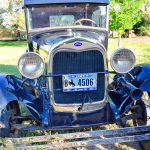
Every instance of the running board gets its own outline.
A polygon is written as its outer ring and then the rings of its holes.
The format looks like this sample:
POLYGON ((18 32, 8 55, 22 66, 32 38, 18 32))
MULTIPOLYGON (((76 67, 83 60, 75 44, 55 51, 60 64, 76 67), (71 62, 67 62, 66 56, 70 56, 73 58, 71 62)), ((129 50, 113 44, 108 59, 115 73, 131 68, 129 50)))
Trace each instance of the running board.
POLYGON ((88 147, 98 145, 120 143, 125 143, 130 142, 141 141, 150 140, 150 126, 140 126, 136 127, 131 127, 121 128, 110 130, 98 130, 94 131, 78 132, 62 134, 52 135, 38 136, 19 138, 10 138, 2 139, 5 148, 8 149, 22 150, 25 149, 31 150, 36 149, 60 149, 67 148, 84 147, 88 147))

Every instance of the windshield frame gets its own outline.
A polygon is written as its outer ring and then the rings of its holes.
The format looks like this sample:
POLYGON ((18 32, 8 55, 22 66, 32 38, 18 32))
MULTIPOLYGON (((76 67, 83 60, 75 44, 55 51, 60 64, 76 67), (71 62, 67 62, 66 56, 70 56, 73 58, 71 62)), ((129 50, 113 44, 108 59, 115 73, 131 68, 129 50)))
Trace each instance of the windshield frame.
MULTIPOLYGON (((33 8, 31 7, 36 7, 34 8, 39 7, 46 6, 44 5, 32 5, 25 7, 24 11, 25 10, 26 25, 27 33, 37 30, 40 30, 41 28, 41 30, 45 28, 45 29, 48 28, 50 29, 54 27, 44 27, 40 28, 30 29, 29 24, 29 15, 28 17, 29 13, 28 14, 29 9, 33 8)), ((80 27, 84 27, 82 28, 87 27, 92 28, 96 28, 97 30, 100 29, 108 30, 109 16, 109 4, 99 4, 99 6, 105 6, 106 8, 106 27, 105 28, 101 27, 86 26, 82 25, 84 26, 80 26, 80 27)), ((55 26, 57 29, 57 27, 59 28, 63 27, 61 28, 70 28, 79 27, 79 25, 77 26, 55 26)), ((83 4, 91 5, 91 3, 85 3, 83 4)), ((51 3, 49 6, 53 6, 51 3)), ((59 6, 63 5, 65 4, 61 4, 59 6)), ((76 4, 77 3, 73 4, 76 5, 76 4)), ((92 4, 94 4, 93 2, 92 4)))

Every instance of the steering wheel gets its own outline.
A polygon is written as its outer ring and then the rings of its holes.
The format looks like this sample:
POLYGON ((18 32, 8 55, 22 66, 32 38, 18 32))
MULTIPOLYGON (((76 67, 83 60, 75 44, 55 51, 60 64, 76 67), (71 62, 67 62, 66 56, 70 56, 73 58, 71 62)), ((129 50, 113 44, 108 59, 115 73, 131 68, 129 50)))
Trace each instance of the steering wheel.
POLYGON ((79 25, 77 24, 82 25, 84 24, 81 22, 86 21, 87 21, 92 23, 92 27, 94 23, 95 27, 97 27, 97 26, 96 22, 90 19, 84 18, 82 18, 78 20, 75 22, 75 25, 79 25))

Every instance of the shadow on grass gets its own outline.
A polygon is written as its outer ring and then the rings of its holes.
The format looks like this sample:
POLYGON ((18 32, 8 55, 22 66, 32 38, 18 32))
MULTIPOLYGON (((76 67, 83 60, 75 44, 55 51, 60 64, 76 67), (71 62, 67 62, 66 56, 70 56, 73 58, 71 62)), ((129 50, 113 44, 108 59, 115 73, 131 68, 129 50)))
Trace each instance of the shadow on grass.
POLYGON ((0 73, 10 74, 15 75, 19 77, 21 76, 17 68, 17 66, 13 65, 4 65, 0 64, 0 73))
POLYGON ((25 41, 0 41, 0 47, 27 47, 27 42, 25 41))

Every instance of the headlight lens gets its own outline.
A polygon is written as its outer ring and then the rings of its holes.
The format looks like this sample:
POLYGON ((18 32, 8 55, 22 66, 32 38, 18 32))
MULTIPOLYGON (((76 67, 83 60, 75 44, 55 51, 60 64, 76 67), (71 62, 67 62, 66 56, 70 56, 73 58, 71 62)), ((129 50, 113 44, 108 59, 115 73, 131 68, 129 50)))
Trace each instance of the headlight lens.
POLYGON ((136 59, 134 53, 130 50, 126 48, 120 48, 122 49, 117 49, 113 54, 110 61, 111 65, 114 70, 115 71, 119 73, 126 73, 130 71, 134 67, 136 59))
POLYGON ((41 57, 41 56, 36 53, 32 52, 29 52, 21 56, 18 62, 18 68, 21 74, 25 77, 30 79, 34 79, 39 77, 44 73, 45 65, 44 61, 41 57))

